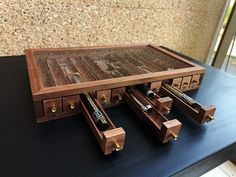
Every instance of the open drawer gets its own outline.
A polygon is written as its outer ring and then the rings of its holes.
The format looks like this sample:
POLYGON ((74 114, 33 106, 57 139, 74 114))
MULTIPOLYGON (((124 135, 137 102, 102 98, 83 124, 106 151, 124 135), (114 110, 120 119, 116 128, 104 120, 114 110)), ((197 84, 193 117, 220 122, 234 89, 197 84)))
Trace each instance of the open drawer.
POLYGON ((169 120, 164 116, 153 106, 152 105, 152 109, 149 113, 149 111, 145 112, 135 100, 135 98, 140 101, 144 105, 151 105, 151 103, 141 94, 136 89, 132 89, 132 93, 129 93, 129 91, 126 92, 125 97, 125 101, 130 107, 137 115, 140 119, 150 126, 152 129, 156 134, 158 138, 162 143, 166 143, 171 140, 176 140, 179 134, 181 126, 181 124, 177 119, 169 120))
POLYGON ((108 128, 104 131, 99 130, 96 125, 93 119, 85 105, 81 99, 81 109, 86 119, 86 120, 90 127, 103 152, 105 155, 110 154, 114 151, 118 151, 122 150, 124 146, 125 136, 125 131, 121 128, 116 128, 99 103, 94 97, 91 93, 90 96, 95 104, 99 110, 104 116, 108 124, 108 128))
POLYGON ((169 97, 168 96, 162 97, 159 95, 158 91, 161 86, 162 81, 157 81, 159 82, 153 82, 149 84, 140 84, 135 86, 135 87, 143 97, 144 97, 149 100, 148 101, 152 103, 152 104, 161 114, 165 115, 169 113, 170 113, 172 105, 173 100, 169 97))
POLYGON ((165 86, 161 86, 160 91, 161 94, 171 97, 173 100, 173 104, 178 108, 182 110, 184 110, 184 112, 196 121, 201 124, 208 122, 214 119, 213 115, 214 115, 216 108, 214 105, 204 106, 196 102, 196 101, 184 94, 179 90, 169 85, 170 84, 162 83, 166 85, 165 86), (194 103, 194 106, 192 106, 187 102, 191 102, 190 101, 194 103), (178 96, 179 94, 183 95, 185 96, 178 96))
POLYGON ((150 100, 152 99, 149 99, 150 101, 157 109, 161 114, 165 114, 164 115, 169 113, 171 109, 173 100, 169 97, 161 97, 157 95, 154 99, 150 100))

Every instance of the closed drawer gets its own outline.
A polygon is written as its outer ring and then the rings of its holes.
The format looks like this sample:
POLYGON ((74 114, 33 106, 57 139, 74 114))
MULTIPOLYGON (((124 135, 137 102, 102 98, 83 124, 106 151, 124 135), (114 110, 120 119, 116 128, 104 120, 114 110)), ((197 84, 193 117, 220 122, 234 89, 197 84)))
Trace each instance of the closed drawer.
POLYGON ((193 75, 192 78, 190 86, 193 88, 197 88, 200 83, 200 79, 201 75, 199 74, 195 75, 193 75))
POLYGON ((186 76, 188 77, 183 77, 183 78, 180 90, 184 91, 189 89, 190 83, 192 77, 190 76, 186 76))
POLYGON ((78 95, 73 95, 75 96, 71 96, 63 97, 63 112, 67 113, 78 112, 80 109, 80 99, 78 95))
POLYGON ((121 103, 122 100, 125 94, 125 87, 121 87, 123 88, 118 88, 112 89, 112 102, 117 104, 121 103))
POLYGON ((62 103, 61 98, 56 98, 52 99, 44 100, 43 103, 44 110, 45 116, 55 116, 62 113, 62 103))
POLYGON ((98 101, 102 106, 103 107, 104 107, 108 106, 111 102, 111 90, 103 90, 101 91, 97 91, 95 95, 96 95, 96 98, 98 101))
POLYGON ((159 91, 160 87, 161 87, 162 81, 155 81, 157 82, 152 82, 150 85, 150 89, 153 90, 159 91))
POLYGON ((172 86, 178 89, 180 89, 181 83, 182 82, 182 78, 174 78, 172 84, 172 86))

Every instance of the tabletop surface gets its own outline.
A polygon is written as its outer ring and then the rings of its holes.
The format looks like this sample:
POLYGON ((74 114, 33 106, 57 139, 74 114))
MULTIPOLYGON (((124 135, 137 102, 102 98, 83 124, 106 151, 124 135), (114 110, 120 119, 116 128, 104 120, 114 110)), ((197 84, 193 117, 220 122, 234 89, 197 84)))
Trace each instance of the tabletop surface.
POLYGON ((177 118, 182 124, 180 135, 178 140, 163 145, 156 139, 151 131, 137 119, 137 117, 126 104, 118 107, 106 109, 106 111, 114 123, 118 127, 123 127, 126 133, 125 147, 122 151, 114 153, 108 156, 104 156, 83 116, 80 115, 41 124, 36 124, 34 116, 34 111, 27 70, 26 65, 25 56, 0 57, 0 82, 1 80, 0 92, 0 176, 49 177, 100 176, 109 177, 123 176, 121 177, 143 176, 147 177, 160 176, 170 176, 231 145, 236 142, 236 78, 211 67, 201 64, 207 68, 202 84, 199 90, 189 92, 188 94, 203 104, 214 104, 217 108, 215 115, 216 119, 209 123, 203 125, 199 125, 183 114, 180 110, 174 109, 168 118, 177 118))

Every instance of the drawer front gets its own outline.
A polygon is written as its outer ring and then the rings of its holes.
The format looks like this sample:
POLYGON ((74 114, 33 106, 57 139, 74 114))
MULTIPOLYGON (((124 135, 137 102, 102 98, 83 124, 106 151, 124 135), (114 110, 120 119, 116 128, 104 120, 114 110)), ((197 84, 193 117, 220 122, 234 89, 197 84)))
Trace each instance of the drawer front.
POLYGON ((75 96, 71 96, 63 97, 63 112, 67 113, 78 112, 80 109, 80 100, 79 95, 73 95, 75 96))
POLYGON ((118 104, 122 101, 125 94, 125 87, 120 88, 112 89, 112 103, 114 103, 118 104))
POLYGON ((56 99, 52 99, 44 100, 43 103, 44 110, 45 116, 54 116, 58 115, 62 113, 62 103, 61 98, 54 98, 56 99))
POLYGON ((111 90, 104 90, 100 91, 97 91, 96 94, 96 98, 101 105, 106 107, 106 106, 110 104, 111 100, 111 90))
POLYGON ((151 90, 154 90, 159 91, 160 87, 161 87, 162 81, 157 81, 155 82, 151 82, 150 87, 151 90))
POLYGON ((173 78, 172 86, 178 89, 180 89, 182 80, 182 78, 175 78, 174 80, 173 78))
POLYGON ((190 84, 192 76, 186 76, 188 77, 183 77, 183 78, 180 90, 184 91, 189 89, 190 84))
POLYGON ((198 86, 200 83, 200 79, 201 75, 199 74, 195 75, 193 75, 192 78, 190 86, 193 88, 199 87, 198 86))

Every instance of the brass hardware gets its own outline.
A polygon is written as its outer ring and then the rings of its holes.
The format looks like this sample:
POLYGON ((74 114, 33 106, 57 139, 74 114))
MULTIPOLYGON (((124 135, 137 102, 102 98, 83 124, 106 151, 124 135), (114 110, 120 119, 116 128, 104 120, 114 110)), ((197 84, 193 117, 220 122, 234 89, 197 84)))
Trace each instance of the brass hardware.
POLYGON ((122 97, 119 93, 117 96, 119 101, 123 100, 122 99, 122 97))
POLYGON ((188 85, 188 83, 186 82, 183 83, 183 88, 186 88, 188 85))
POLYGON ((116 97, 117 98, 116 101, 117 105, 122 99, 122 96, 119 94, 117 94, 116 97))
POLYGON ((198 82, 195 80, 194 79, 191 83, 192 88, 193 87, 196 86, 198 82))
POLYGON ((51 108, 51 112, 54 113, 57 111, 55 106, 53 105, 51 108))
POLYGON ((179 84, 174 84, 173 87, 179 87, 179 84))
POLYGON ((179 136, 174 133, 175 132, 170 131, 170 133, 174 141, 176 141, 178 137, 179 136))
POLYGON ((166 112, 166 114, 169 114, 170 112, 170 108, 169 108, 166 106, 164 106, 164 108, 166 112))
POLYGON ((115 147, 115 151, 120 151, 121 150, 121 146, 115 141, 113 139, 113 146, 115 147))
POLYGON ((70 103, 70 108, 73 110, 75 108, 75 104, 74 103, 70 103))
POLYGON ((208 120, 211 121, 215 119, 216 118, 211 115, 206 116, 210 119, 208 120))
POLYGON ((105 96, 107 95, 103 95, 102 99, 104 103, 105 101, 105 104, 108 100, 109 99, 105 96))

